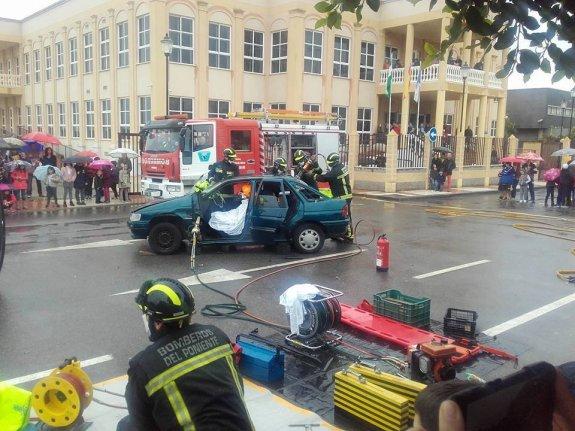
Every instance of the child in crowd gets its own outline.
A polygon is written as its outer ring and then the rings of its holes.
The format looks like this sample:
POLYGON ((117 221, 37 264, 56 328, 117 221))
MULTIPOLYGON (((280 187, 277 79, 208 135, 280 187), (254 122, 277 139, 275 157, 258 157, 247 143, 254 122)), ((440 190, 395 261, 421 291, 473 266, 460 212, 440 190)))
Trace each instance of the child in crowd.
POLYGON ((129 201, 129 189, 131 184, 130 173, 126 164, 121 162, 119 173, 119 180, 120 194, 122 201, 126 202, 129 201))
POLYGON ((76 177, 74 181, 75 196, 77 205, 86 205, 85 200, 85 193, 86 189, 87 179, 88 178, 85 166, 82 164, 76 165, 76 177))
POLYGON ((555 196, 555 187, 556 185, 554 181, 547 181, 546 184, 546 189, 545 206, 548 206, 548 199, 551 198, 551 207, 555 206, 555 200, 554 202, 555 196))
POLYGON ((53 199, 56 207, 59 208, 60 206, 57 200, 57 187, 62 183, 62 179, 59 174, 57 174, 54 167, 50 166, 47 170, 47 174, 45 182, 46 186, 47 195, 47 199, 46 208, 48 208, 50 204, 50 200, 53 199))
POLYGON ((438 168, 438 166, 434 163, 431 170, 430 175, 431 180, 432 184, 432 190, 436 191, 440 191, 441 189, 442 179, 442 175, 438 168))
POLYGON ((5 189, 1 192, 0 199, 0 204, 5 208, 3 209, 10 210, 16 204, 17 200, 15 196, 11 192, 9 189, 5 189))
POLYGON ((65 207, 67 207, 66 200, 68 198, 70 207, 74 207, 73 198, 74 182, 77 176, 76 170, 74 169, 70 163, 65 163, 63 169, 62 169, 64 190, 63 205, 65 207))
POLYGON ((96 204, 98 204, 102 203, 102 198, 104 195, 104 178, 102 170, 98 170, 95 177, 94 178, 94 187, 96 194, 96 204))
POLYGON ((519 203, 527 203, 529 199, 529 184, 531 181, 528 170, 527 164, 524 164, 521 168, 521 170, 518 182, 520 189, 520 198, 519 203))
POLYGON ((25 202, 27 193, 28 183, 28 173, 24 165, 17 165, 15 169, 11 172, 12 186, 13 191, 16 198, 16 202, 15 207, 16 210, 22 209, 26 209, 25 202))

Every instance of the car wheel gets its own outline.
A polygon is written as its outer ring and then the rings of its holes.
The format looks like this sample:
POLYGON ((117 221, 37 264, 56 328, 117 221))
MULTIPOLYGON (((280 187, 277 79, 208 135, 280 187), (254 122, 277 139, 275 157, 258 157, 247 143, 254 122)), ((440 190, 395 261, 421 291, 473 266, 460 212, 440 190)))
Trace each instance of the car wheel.
POLYGON ((166 222, 162 222, 155 225, 152 229, 149 235, 148 240, 149 245, 153 252, 163 255, 173 254, 180 249, 182 242, 182 234, 179 228, 172 223, 166 222))
POLYGON ((324 244, 325 236, 321 228, 314 224, 303 224, 298 226, 293 233, 293 243, 296 250, 302 253, 315 253, 321 250, 324 244))

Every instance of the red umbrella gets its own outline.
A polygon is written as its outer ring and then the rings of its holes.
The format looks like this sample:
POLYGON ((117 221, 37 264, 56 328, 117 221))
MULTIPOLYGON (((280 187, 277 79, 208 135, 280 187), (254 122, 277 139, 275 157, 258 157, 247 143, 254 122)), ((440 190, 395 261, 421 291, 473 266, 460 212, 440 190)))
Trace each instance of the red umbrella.
POLYGON ((28 142, 35 142, 43 144, 59 145, 62 143, 54 136, 46 133, 40 132, 31 132, 21 137, 21 140, 28 142))
POLYGON ((502 163, 506 163, 519 164, 525 163, 526 160, 517 156, 513 156, 509 155, 500 159, 501 164, 502 163))
POLYGON ((79 152, 74 156, 83 157, 87 157, 92 158, 99 157, 99 155, 93 151, 89 150, 84 150, 79 152))
POLYGON ((91 169, 95 170, 104 169, 108 169, 113 168, 114 165, 108 160, 94 160, 88 167, 91 169))
POLYGON ((536 153, 532 152, 526 152, 519 154, 517 157, 521 158, 528 161, 535 162, 535 161, 540 162, 545 160, 542 157, 536 153))

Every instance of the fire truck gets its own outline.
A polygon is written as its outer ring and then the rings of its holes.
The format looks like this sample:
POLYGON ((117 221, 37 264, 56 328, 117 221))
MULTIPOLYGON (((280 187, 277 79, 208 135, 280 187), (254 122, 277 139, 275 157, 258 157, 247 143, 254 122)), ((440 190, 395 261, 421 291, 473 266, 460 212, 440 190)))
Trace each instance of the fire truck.
POLYGON ((232 147, 236 152, 240 175, 257 175, 265 173, 276 157, 285 157, 291 170, 292 155, 296 150, 301 149, 316 157, 322 169, 326 170, 325 157, 332 152, 337 152, 345 133, 337 126, 337 118, 331 114, 276 110, 264 110, 256 112, 228 114, 228 118, 190 119, 180 115, 163 117, 156 117, 140 131, 143 146, 142 157, 142 177, 141 184, 143 193, 150 196, 168 198, 181 196, 190 191, 194 183, 201 177, 206 175, 210 165, 221 159, 224 148, 232 147))

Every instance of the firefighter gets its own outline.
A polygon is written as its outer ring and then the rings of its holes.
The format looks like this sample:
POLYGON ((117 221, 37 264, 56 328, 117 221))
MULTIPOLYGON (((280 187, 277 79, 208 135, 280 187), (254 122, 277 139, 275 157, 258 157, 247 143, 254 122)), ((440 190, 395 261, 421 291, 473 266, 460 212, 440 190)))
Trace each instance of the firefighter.
POLYGON ((353 233, 351 225, 351 208, 352 194, 348 169, 341 162, 339 154, 334 152, 329 154, 326 160, 326 163, 330 170, 324 174, 319 174, 315 175, 315 180, 319 182, 328 182, 334 199, 344 199, 347 203, 349 218, 350 222, 345 237, 348 240, 353 240, 353 233))
POLYGON ((273 164, 272 173, 275 176, 281 176, 286 175, 287 166, 287 162, 284 158, 280 157, 280 158, 275 159, 273 164))
POLYGON ((224 159, 221 161, 213 164, 209 166, 208 179, 210 183, 218 182, 238 176, 239 176, 239 168, 235 161, 237 157, 235 150, 231 148, 226 148, 223 152, 224 159))
POLYGON ((176 280, 167 278, 160 278, 143 282, 135 301, 143 312, 144 322, 151 344, 130 360, 126 398, 129 415, 120 421, 116 431, 168 430, 228 430, 241 431, 254 429, 243 399, 243 384, 234 361, 234 352, 228 337, 217 327, 190 322, 195 309, 195 303, 193 295, 187 286, 176 280))
POLYGON ((322 170, 319 166, 316 160, 314 160, 306 154, 303 150, 300 149, 295 151, 293 156, 294 168, 294 176, 307 184, 317 190, 318 189, 317 182, 315 179, 315 176, 321 174, 322 170))

